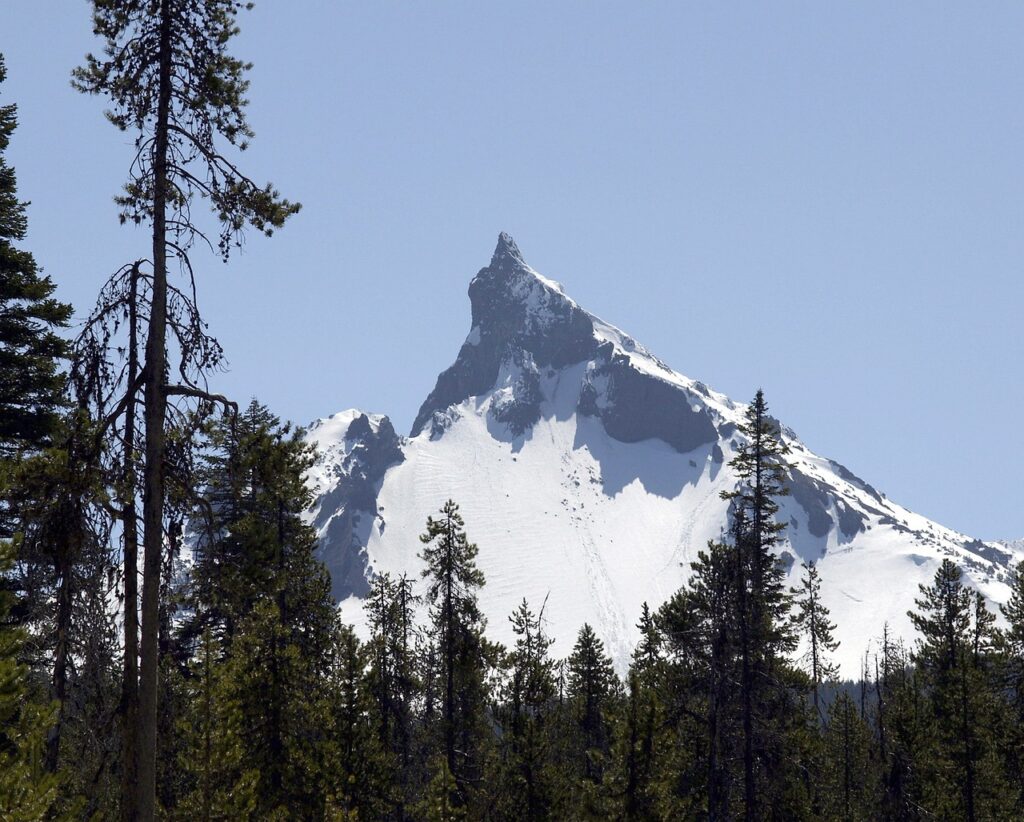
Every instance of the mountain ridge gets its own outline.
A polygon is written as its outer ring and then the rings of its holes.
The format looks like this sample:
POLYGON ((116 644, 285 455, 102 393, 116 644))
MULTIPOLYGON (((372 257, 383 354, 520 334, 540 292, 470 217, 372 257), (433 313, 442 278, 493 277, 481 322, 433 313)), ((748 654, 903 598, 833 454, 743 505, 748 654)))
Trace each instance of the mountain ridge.
MULTIPOLYGON (((726 511, 717 494, 735 484, 728 462, 738 446, 744 406, 673 370, 626 333, 583 309, 555 282, 531 269, 511 236, 502 233, 491 260, 470 282, 471 328, 453 365, 441 372, 406 437, 398 437, 386 416, 350 411, 312 424, 308 435, 322 453, 309 479, 318 497, 311 516, 341 606, 357 623, 368 577, 376 571, 415 571, 421 524, 449 495, 465 505, 469 535, 481 543, 480 564, 492 583, 481 596, 495 632, 503 639, 505 618, 524 593, 539 600, 549 576, 552 608, 558 610, 555 588, 571 599, 552 634, 567 645, 583 620, 592 621, 621 665, 627 657, 642 600, 656 606, 686 579, 689 560, 725 527, 726 511), (521 546, 510 533, 527 517, 547 525, 529 534, 540 545, 521 546), (537 578, 522 575, 517 560, 537 567, 537 578), (500 512, 507 529, 480 522, 500 512), (631 530, 625 523, 632 517, 648 519, 631 530), (533 477, 521 477, 521 466, 529 462, 533 477), (492 544, 475 536, 482 529, 492 544)), ((996 602, 1006 596, 1005 571, 1024 546, 976 540, 921 517, 892 502, 839 463, 812 453, 788 427, 780 426, 795 462, 780 513, 789 526, 780 556, 793 575, 800 561, 818 561, 825 583, 825 597, 846 640, 878 635, 883 624, 870 625, 861 606, 872 598, 872 569, 904 576, 884 589, 878 614, 905 629, 913 597, 943 556, 954 557, 974 584, 996 602)), ((864 650, 861 646, 842 653, 847 670, 864 650)))

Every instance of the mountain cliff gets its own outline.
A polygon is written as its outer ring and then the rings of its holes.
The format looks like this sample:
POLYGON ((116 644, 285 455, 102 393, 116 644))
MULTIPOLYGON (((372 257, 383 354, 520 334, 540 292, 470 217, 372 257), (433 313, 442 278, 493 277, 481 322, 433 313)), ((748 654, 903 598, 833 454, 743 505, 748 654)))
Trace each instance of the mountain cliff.
MULTIPOLYGON (((582 622, 593 625, 621 667, 629 658, 643 601, 655 608, 683 584, 695 555, 726 526, 728 504, 718 495, 736 484, 728 463, 739 445, 743 405, 671 369, 628 335, 584 310, 557 284, 530 268, 510 236, 502 233, 491 261, 470 282, 471 328, 454 363, 442 373, 420 409, 408 437, 399 437, 387 417, 348 410, 314 422, 308 435, 321 454, 309 477, 318 499, 311 514, 336 594, 348 619, 361 624, 360 599, 375 571, 420 573, 418 536, 426 519, 450 496, 462 506, 470 539, 479 544, 479 564, 488 580, 480 598, 495 638, 509 641, 508 615, 524 596, 537 608, 547 598, 545 613, 558 653, 567 653, 582 622)), ((1020 544, 984 542, 944 527, 898 505, 833 460, 814 454, 782 423, 794 465, 779 515, 788 525, 780 554, 795 585, 801 561, 816 561, 823 580, 823 596, 838 626, 839 659, 847 675, 856 675, 867 643, 887 621, 898 634, 911 635, 907 611, 944 556, 954 558, 974 585, 994 601, 1004 601, 1006 571, 1024 552, 1020 544)))

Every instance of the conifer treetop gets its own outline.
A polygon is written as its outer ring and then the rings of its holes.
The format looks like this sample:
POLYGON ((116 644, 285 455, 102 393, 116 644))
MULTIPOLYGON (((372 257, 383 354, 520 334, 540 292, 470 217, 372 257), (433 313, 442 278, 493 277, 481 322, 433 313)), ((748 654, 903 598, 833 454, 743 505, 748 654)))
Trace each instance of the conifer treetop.
MULTIPOLYGON (((48 446, 57 428, 57 410, 63 403, 64 380, 58 369, 58 362, 68 356, 69 344, 54 330, 67 327, 72 313, 72 307, 54 298, 55 285, 50 278, 42 275, 33 254, 14 245, 25 238, 27 228, 26 203, 18 198, 15 170, 7 164, 4 154, 18 123, 16 103, 0 105, 0 458, 11 457, 25 449, 32 450, 48 446)), ((4 58, 0 54, 0 85, 6 77, 4 58)))
POLYGON ((224 260, 240 244, 247 225, 269 236, 302 207, 282 197, 270 183, 261 185, 244 175, 218 144, 218 138, 242 152, 254 135, 245 114, 251 64, 229 54, 228 44, 238 32, 237 13, 252 8, 253 3, 236 0, 94 0, 93 30, 104 42, 102 55, 88 54, 83 65, 73 72, 73 87, 87 94, 105 94, 112 103, 105 116, 121 131, 137 130, 136 153, 123 194, 117 197, 121 221, 139 224, 152 221, 160 116, 167 113, 167 172, 170 188, 168 202, 174 212, 167 224, 174 239, 168 243, 181 259, 197 238, 210 242, 193 221, 190 204, 196 194, 208 201, 219 225, 217 246, 224 260), (172 58, 168 67, 160 63, 161 19, 171 28, 172 58), (157 93, 161 72, 169 72, 170 95, 163 101, 157 93))

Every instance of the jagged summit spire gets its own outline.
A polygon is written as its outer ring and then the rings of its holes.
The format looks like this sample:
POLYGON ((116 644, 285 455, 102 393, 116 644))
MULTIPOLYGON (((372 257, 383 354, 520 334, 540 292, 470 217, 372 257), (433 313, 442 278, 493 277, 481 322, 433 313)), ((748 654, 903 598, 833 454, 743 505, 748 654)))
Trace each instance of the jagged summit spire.
POLYGON ((491 268, 499 268, 510 264, 514 267, 524 267, 526 264, 519 249, 511 235, 505 232, 500 232, 496 248, 491 261, 491 268))

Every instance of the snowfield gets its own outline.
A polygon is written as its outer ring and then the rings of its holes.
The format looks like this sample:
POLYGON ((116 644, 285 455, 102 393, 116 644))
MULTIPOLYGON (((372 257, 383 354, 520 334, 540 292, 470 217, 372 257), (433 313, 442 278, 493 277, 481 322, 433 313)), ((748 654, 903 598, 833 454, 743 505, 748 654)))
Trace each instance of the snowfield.
MULTIPOLYGON (((384 416, 349 410, 315 422, 307 435, 321 455, 308 476, 318 500, 311 514, 345 619, 365 631, 361 597, 374 573, 420 575, 419 538, 426 521, 449 497, 459 503, 487 581, 480 598, 492 638, 511 644, 510 614, 523 599, 544 613, 556 657, 567 655, 583 622, 593 625, 622 672, 628 664, 643 602, 655 609, 684 583, 695 555, 726 528, 727 505, 719 495, 736 484, 728 463, 736 450, 744 406, 672 370, 626 334, 582 310, 559 286, 527 267, 511 239, 502 234, 492 264, 480 272, 470 286, 474 322, 456 363, 440 377, 409 438, 397 436, 384 416)), ((835 462, 811 453, 784 424, 782 430, 793 452, 792 495, 781 499, 780 519, 788 524, 780 555, 795 586, 802 561, 817 561, 840 647, 836 656, 845 676, 855 677, 886 622, 897 636, 912 637, 908 608, 945 556, 959 562, 970 582, 996 604, 1005 600, 1007 567, 1024 556, 1024 543, 984 543, 941 526, 894 503, 835 462)))

